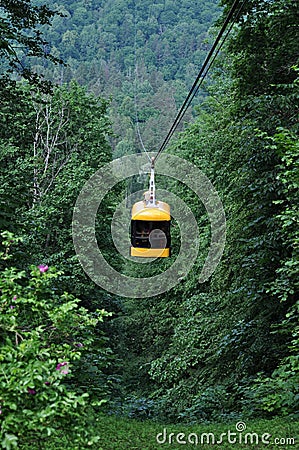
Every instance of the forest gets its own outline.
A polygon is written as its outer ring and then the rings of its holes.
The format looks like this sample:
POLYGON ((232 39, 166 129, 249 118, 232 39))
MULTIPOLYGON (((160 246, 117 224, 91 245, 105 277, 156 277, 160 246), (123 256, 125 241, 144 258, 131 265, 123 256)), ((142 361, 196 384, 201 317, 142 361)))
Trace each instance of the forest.
POLYGON ((0 0, 0 205, 0 442, 3 449, 39 450, 86 449, 106 450, 211 447, 218 449, 240 449, 251 448, 290 449, 298 446, 299 393, 299 143, 298 139, 299 85, 299 3, 295 0, 77 0, 0 0), (171 257, 154 259, 129 257, 130 242, 129 227, 132 203, 140 200, 149 183, 147 156, 158 152, 227 17, 234 6, 237 12, 212 67, 156 164, 157 199, 168 202, 174 212, 171 223, 171 257), (213 247, 216 253, 212 269, 202 276, 213 247), (108 264, 113 275, 97 276, 108 264), (169 287, 164 279, 173 270, 175 274, 169 287), (103 193, 100 188, 107 182, 112 186, 103 193), (135 169, 130 162, 144 162, 135 169), (89 257, 102 254, 100 262, 89 257), (207 200, 207 185, 213 194, 207 200))

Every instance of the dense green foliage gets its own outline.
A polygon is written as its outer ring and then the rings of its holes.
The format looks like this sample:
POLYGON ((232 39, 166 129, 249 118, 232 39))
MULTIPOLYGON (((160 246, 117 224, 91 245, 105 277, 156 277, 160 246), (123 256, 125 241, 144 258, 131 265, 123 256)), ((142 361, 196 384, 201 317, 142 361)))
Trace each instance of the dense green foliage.
POLYGON ((50 52, 47 43, 41 34, 40 27, 46 24, 50 24, 55 12, 44 4, 39 6, 28 1, 12 0, 2 0, 0 3, 0 28, 1 32, 0 45, 0 61, 1 65, 0 72, 0 80, 1 84, 7 83, 8 79, 7 73, 15 73, 29 81, 30 83, 39 85, 39 87, 45 90, 49 89, 50 85, 41 78, 30 66, 30 59, 37 58, 44 60, 48 60, 54 63, 62 63, 60 59, 54 57, 50 52))
MULTIPOLYGON (((2 448, 9 449, 25 442, 43 449, 49 436, 59 435, 62 427, 66 427, 74 444, 83 445, 89 441, 93 442, 93 437, 82 422, 81 417, 90 403, 87 392, 81 391, 86 381, 80 372, 89 370, 83 366, 89 364, 90 352, 96 353, 98 360, 102 359, 102 368, 105 364, 105 352, 102 347, 103 343, 95 333, 95 327, 107 313, 102 310, 93 315, 84 308, 79 306, 79 300, 65 292, 61 292, 57 286, 60 273, 43 264, 31 266, 30 272, 20 271, 10 265, 4 269, 1 263, 2 272, 0 281, 1 297, 1 346, 0 399, 2 448), (76 390, 72 389, 72 384, 76 385, 76 390)), ((11 233, 4 232, 2 245, 4 250, 1 254, 4 263, 13 258, 9 253, 9 248, 18 242, 11 233)), ((103 400, 97 395, 96 404, 100 405, 103 400)))
MULTIPOLYGON (((1 163, 3 170, 1 177, 2 228, 18 233, 25 233, 24 241, 30 250, 29 262, 38 264, 41 253, 45 262, 59 266, 69 275, 74 288, 74 278, 78 264, 74 258, 74 251, 71 239, 72 208, 79 193, 85 182, 95 170, 110 159, 111 153, 107 138, 111 132, 107 112, 107 101, 97 99, 83 88, 74 83, 67 87, 56 87, 52 95, 35 93, 27 86, 20 86, 16 89, 8 85, 3 88, 6 100, 1 104, 0 119, 2 123, 0 134, 1 163)), ((77 280, 78 295, 85 291, 86 297, 90 297, 85 288, 80 288, 80 276, 77 280)))
POLYGON ((196 75, 199 67, 205 58, 209 43, 213 36, 208 32, 209 26, 217 17, 219 10, 216 0, 195 1, 185 0, 178 2, 167 0, 154 3, 150 0, 118 1, 83 1, 61 0, 50 4, 64 16, 54 18, 52 27, 44 33, 51 46, 51 52, 65 61, 68 66, 44 67, 37 66, 51 79, 61 82, 69 82, 73 79, 86 86, 96 94, 112 99, 110 110, 115 136, 112 143, 115 156, 132 153, 141 148, 135 133, 136 120, 138 120, 146 147, 150 150, 156 150, 182 102, 196 75))
MULTIPOLYGON (((155 448, 156 427, 151 422, 143 432, 136 423, 120 419, 119 414, 134 418, 193 423, 229 420, 235 422, 242 418, 285 416, 298 417, 299 382, 298 333, 299 184, 297 19, 299 7, 293 0, 248 0, 215 67, 214 75, 198 98, 200 106, 184 117, 192 122, 177 136, 168 151, 197 165, 213 183, 224 205, 227 222, 227 240, 223 258, 211 278, 203 284, 197 278, 209 250, 211 233, 208 216, 192 190, 168 177, 157 177, 158 187, 174 192, 188 205, 197 219, 200 236, 198 259, 190 273, 171 290, 154 298, 117 298, 95 285, 84 273, 75 254, 71 234, 73 207, 86 180, 113 157, 139 151, 134 129, 137 122, 148 150, 156 149, 198 71, 214 33, 208 29, 223 8, 222 20, 233 1, 188 1, 175 2, 83 1, 62 0, 50 6, 59 12, 55 15, 43 6, 43 0, 0 2, 6 16, 1 21, 5 39, 0 41, 1 73, 17 68, 13 48, 19 40, 30 55, 30 71, 23 76, 33 82, 32 73, 44 73, 54 84, 51 94, 19 79, 18 70, 1 84, 0 127, 0 198, 1 208, 0 225, 5 241, 1 249, 1 332, 0 413, 3 448, 64 448, 72 438, 73 448, 133 448, 155 448), (66 60, 67 66, 52 66, 48 57, 38 62, 43 41, 40 29, 49 43, 50 55, 66 60), (108 400, 106 411, 117 417, 96 417, 103 399, 108 400), (106 310, 113 313, 112 318, 100 324, 106 310), (30 51, 33 36, 40 37, 30 51), (24 7, 28 12, 28 23, 24 18, 24 7), (52 436, 45 446, 46 433, 52 436), (122 428, 115 434, 116 423, 122 428), (53 25, 45 27, 51 17, 53 25), (140 435, 134 441, 131 433, 140 435)), ((115 269, 131 276, 146 277, 163 272, 175 259, 180 247, 179 231, 175 221, 172 228, 173 256, 167 260, 141 265, 117 256, 111 239, 110 226, 115 207, 126 195, 121 182, 105 197, 96 217, 96 235, 103 254, 115 269)), ((276 419, 273 435, 280 436, 287 422, 276 419)), ((132 180, 128 191, 143 188, 143 178, 132 180)), ((268 421, 255 425, 259 431, 268 421)), ((289 438, 296 432, 290 428, 289 438)))
POLYGON ((299 215, 298 206, 299 168, 298 164, 299 156, 298 140, 295 135, 282 128, 273 138, 269 138, 271 144, 281 156, 280 172, 278 178, 282 186, 282 197, 274 203, 282 206, 281 212, 277 217, 281 232, 285 252, 276 271, 276 280, 270 284, 268 291, 274 298, 278 297, 283 303, 292 304, 281 325, 275 331, 291 337, 289 344, 290 355, 284 357, 273 373, 271 378, 261 376, 256 384, 256 397, 263 409, 286 415, 293 410, 298 401, 298 391, 299 376, 298 353, 299 346, 298 333, 299 304, 296 295, 298 291, 298 251, 299 235, 298 231, 299 215))
MULTIPOLYGON (((126 337, 121 351, 124 359, 129 348, 131 363, 125 366, 124 374, 129 394, 134 389, 137 396, 147 394, 143 402, 148 411, 157 413, 175 420, 203 420, 220 417, 231 417, 241 410, 245 415, 267 413, 298 414, 298 344, 297 340, 298 306, 298 140, 298 84, 293 66, 296 62, 295 19, 293 2, 261 2, 249 5, 247 20, 240 18, 240 26, 230 44, 230 63, 232 80, 222 74, 229 73, 228 65, 224 64, 196 121, 177 141, 171 151, 195 162, 212 180, 223 200, 227 218, 227 242, 223 259, 210 281, 204 285, 198 285, 195 271, 169 293, 154 299, 124 301, 124 315, 118 323, 126 337), (257 59, 261 51, 266 65, 272 64, 273 53, 277 54, 276 64, 266 71, 267 79, 261 71, 259 84, 250 72, 256 71, 256 60, 243 59, 243 53, 252 53, 257 59), (289 25, 280 30, 288 50, 276 43, 278 28, 287 21, 289 25), (269 46, 265 56, 265 45, 259 46, 259 33, 263 28, 269 46), (246 34, 251 36, 249 48, 246 34)), ((203 244, 199 264, 209 245, 209 232, 204 221, 200 233, 203 244)), ((197 221, 202 222, 203 216, 199 209, 197 221)), ((183 198, 187 200, 188 194, 181 192, 183 198)), ((133 406, 132 399, 127 402, 133 406)))

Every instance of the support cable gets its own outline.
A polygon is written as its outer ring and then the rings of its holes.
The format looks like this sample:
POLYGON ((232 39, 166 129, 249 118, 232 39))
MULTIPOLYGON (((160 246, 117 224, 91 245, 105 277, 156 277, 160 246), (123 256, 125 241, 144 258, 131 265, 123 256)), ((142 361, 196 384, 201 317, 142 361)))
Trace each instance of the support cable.
POLYGON ((247 0, 244 0, 240 7, 239 8, 235 17, 225 35, 222 41, 218 47, 209 65, 203 75, 200 79, 195 89, 187 103, 184 110, 184 114, 191 104, 195 96, 197 95, 198 91, 204 80, 215 60, 220 52, 234 25, 236 20, 239 16, 243 7, 247 0))
POLYGON ((155 161, 166 147, 171 138, 182 119, 187 110, 198 91, 212 65, 220 51, 241 12, 242 9, 247 0, 243 0, 241 7, 239 4, 241 0, 235 0, 219 32, 217 37, 206 58, 195 80, 191 89, 179 111, 175 119, 173 124, 158 151, 154 159, 155 161), (219 43, 227 28, 232 19, 232 22, 222 41, 219 46, 219 43))
POLYGON ((135 119, 135 126, 137 134, 142 150, 144 151, 148 158, 151 163, 151 158, 147 151, 143 142, 140 130, 137 103, 138 81, 138 75, 137 54, 137 15, 136 0, 135 2, 135 28, 134 49, 134 57, 135 71, 134 92, 134 97, 135 119))

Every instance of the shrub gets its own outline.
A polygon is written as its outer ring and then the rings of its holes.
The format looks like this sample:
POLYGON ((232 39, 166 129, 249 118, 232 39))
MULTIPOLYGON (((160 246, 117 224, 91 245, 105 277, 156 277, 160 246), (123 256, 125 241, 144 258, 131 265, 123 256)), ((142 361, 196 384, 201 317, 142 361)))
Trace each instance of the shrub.
MULTIPOLYGON (((73 380, 76 374, 76 367, 88 352, 95 340, 95 327, 108 313, 102 310, 92 315, 84 308, 80 307, 79 300, 67 293, 60 293, 55 285, 61 273, 43 264, 31 267, 28 273, 9 266, 7 260, 0 276, 0 326, 1 330, 0 345, 0 409, 2 448, 8 449, 29 443, 44 448, 44 442, 51 436, 60 435, 61 431, 70 435, 74 446, 90 445, 97 440, 98 436, 87 436, 85 418, 90 406, 89 393, 75 391, 73 380)), ((14 238, 10 233, 3 233, 6 250, 1 253, 2 259, 10 259, 8 248, 14 238)), ((104 349, 98 348, 99 354, 105 354, 104 349)), ((85 368, 80 366, 80 371, 84 372, 85 368)), ((104 402, 101 398, 98 403, 104 402)))

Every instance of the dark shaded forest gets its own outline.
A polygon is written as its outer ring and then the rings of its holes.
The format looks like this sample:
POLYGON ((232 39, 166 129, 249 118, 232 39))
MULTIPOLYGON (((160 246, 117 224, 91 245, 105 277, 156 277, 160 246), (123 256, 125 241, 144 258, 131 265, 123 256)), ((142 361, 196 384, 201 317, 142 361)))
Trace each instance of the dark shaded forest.
MULTIPOLYGON (((75 251, 72 234, 74 206, 83 186, 100 168, 118 158, 143 153, 139 133, 147 151, 157 152, 195 79, 234 1, 207 1, 78 1, 64 0, 46 5, 42 0, 4 0, 0 2, 0 149, 1 171, 0 194, 1 211, 0 346, 0 420, 2 448, 39 449, 86 449, 161 448, 145 434, 156 423, 197 425, 235 423, 239 421, 272 421, 277 434, 291 423, 298 424, 299 349, 298 330, 299 241, 298 46, 299 4, 293 0, 246 0, 203 85, 163 154, 177 156, 199 168, 215 187, 226 215, 226 242, 221 261, 207 281, 198 281, 211 244, 211 230, 208 213, 189 184, 157 174, 156 187, 176 194, 188 207, 198 223, 198 253, 191 270, 162 294, 140 298, 117 295, 97 285, 83 269, 75 251), (134 446, 123 439, 130 432, 139 437, 134 446), (112 437, 119 426, 123 437, 112 437)), ((147 189, 149 175, 145 172, 119 182, 104 198, 95 218, 95 236, 102 253, 116 271, 137 279, 157 276, 175 264, 181 249, 180 228, 174 219, 172 223, 172 257, 141 264, 120 255, 111 235, 115 209, 133 193, 147 189)))

